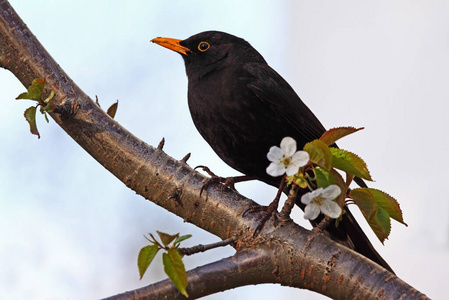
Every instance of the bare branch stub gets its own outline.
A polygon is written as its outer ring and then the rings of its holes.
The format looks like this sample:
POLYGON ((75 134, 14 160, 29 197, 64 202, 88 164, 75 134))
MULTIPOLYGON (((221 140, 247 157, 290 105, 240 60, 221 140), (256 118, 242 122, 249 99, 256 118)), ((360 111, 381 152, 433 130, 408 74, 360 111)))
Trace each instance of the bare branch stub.
POLYGON ((165 138, 162 138, 157 147, 158 150, 163 150, 163 148, 165 144, 165 138))
POLYGON ((192 255, 198 253, 207 251, 212 249, 229 245, 235 242, 236 238, 232 237, 218 242, 205 245, 199 244, 199 245, 187 248, 180 248, 181 252, 185 255, 192 255))
POLYGON ((185 164, 187 164, 187 162, 191 155, 191 153, 187 153, 180 161, 185 164))

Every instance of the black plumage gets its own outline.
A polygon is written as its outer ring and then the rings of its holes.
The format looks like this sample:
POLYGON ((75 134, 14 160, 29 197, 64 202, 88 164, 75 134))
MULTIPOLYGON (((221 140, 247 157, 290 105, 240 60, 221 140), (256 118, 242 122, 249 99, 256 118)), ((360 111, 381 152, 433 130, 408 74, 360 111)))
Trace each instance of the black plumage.
MULTIPOLYGON (((163 38, 155 38, 153 42, 182 54, 188 78, 188 102, 191 115, 195 125, 199 132, 223 161, 236 170, 276 187, 280 184, 281 177, 272 177, 265 172, 269 162, 266 155, 270 147, 279 144, 283 137, 289 136, 295 139, 300 150, 308 142, 319 138, 325 132, 325 128, 312 112, 301 100, 292 88, 276 71, 271 68, 260 54, 245 40, 226 33, 215 31, 206 31, 182 40, 163 38)), ((328 229, 334 239, 353 244, 355 250, 388 269, 392 270, 373 247, 347 208, 348 213, 344 215, 340 226, 331 225, 328 229)), ((297 205, 303 206, 298 200, 297 205)))

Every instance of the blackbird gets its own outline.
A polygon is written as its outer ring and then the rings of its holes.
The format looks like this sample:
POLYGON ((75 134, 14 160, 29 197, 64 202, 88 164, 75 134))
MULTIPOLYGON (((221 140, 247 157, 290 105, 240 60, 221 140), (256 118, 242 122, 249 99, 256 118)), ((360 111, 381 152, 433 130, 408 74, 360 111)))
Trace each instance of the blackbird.
MULTIPOLYGON (((284 137, 289 136, 296 140, 299 149, 312 140, 320 138, 325 131, 324 127, 310 109, 306 106, 288 83, 274 70, 270 67, 261 55, 245 40, 223 32, 207 31, 192 36, 184 40, 168 38, 156 38, 151 41, 181 54, 184 60, 188 81, 188 104, 193 121, 198 131, 223 161, 233 168, 248 176, 262 181, 278 188, 282 177, 273 177, 267 174, 266 169, 269 163, 267 153, 271 146, 278 145, 284 137)), ((347 245, 351 245, 356 251, 389 270, 393 272, 387 263, 376 251, 346 206, 346 212, 337 228, 333 223, 326 229, 332 238, 347 245)), ((305 208, 301 201, 295 201, 300 207, 305 208)))

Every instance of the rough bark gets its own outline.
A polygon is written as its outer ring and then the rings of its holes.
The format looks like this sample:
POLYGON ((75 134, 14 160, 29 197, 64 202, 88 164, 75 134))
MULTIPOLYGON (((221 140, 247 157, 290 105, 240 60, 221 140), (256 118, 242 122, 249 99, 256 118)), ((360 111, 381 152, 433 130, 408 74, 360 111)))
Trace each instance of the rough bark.
MULTIPOLYGON (((138 194, 186 220, 224 239, 232 236, 236 238, 236 255, 188 272, 189 285, 187 291, 194 298, 244 285, 266 283, 277 283, 288 286, 309 289, 336 299, 367 299, 371 298, 390 299, 425 299, 425 296, 373 262, 323 236, 307 230, 291 222, 279 227, 272 219, 257 237, 252 237, 259 215, 253 213, 242 216, 243 210, 258 204, 229 189, 224 191, 218 185, 213 185, 200 197, 200 190, 206 177, 192 170, 183 160, 177 160, 164 153, 161 149, 150 146, 133 135, 102 111, 68 76, 52 58, 5 0, 0 0, 0 66, 12 72, 27 88, 35 78, 46 78, 48 89, 54 90, 53 105, 70 108, 75 104, 80 108, 73 114, 62 114, 52 113, 51 117, 84 149, 109 171, 138 194)), ((182 298, 171 283, 163 281, 141 289, 112 297, 110 299, 135 299, 182 298)))

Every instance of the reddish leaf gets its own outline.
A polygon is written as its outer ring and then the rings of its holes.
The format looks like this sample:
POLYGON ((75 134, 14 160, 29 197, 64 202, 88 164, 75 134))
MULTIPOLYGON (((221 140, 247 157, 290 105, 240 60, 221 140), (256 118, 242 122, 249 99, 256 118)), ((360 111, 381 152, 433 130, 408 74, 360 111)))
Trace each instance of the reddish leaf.
POLYGON ((117 102, 113 104, 108 108, 107 113, 111 118, 114 118, 116 114, 118 106, 118 99, 117 102))
POLYGON ((179 236, 179 233, 174 235, 170 235, 162 232, 157 231, 158 234, 164 246, 167 246, 174 240, 179 236))
POLYGON ((336 128, 333 128, 325 132, 319 139, 328 145, 331 145, 337 141, 339 139, 347 135, 351 134, 360 130, 365 129, 362 127, 363 128, 345 127, 340 127, 336 128))
POLYGON ((30 131, 31 133, 37 135, 39 139, 40 137, 40 135, 37 129, 36 120, 36 107, 32 106, 25 110, 24 115, 25 119, 26 119, 30 126, 30 131))

